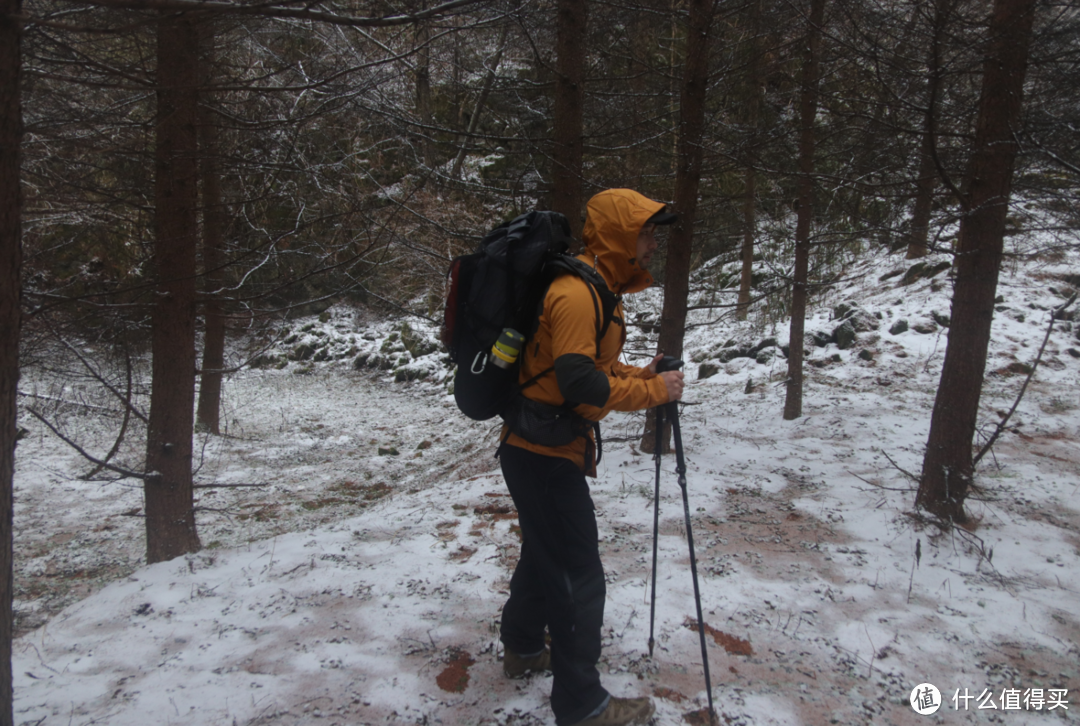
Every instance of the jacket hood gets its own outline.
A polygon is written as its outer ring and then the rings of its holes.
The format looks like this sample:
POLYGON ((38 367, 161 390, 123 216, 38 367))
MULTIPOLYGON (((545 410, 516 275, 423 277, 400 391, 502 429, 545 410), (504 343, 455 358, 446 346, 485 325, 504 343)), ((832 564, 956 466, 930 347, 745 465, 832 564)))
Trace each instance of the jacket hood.
POLYGON ((627 189, 610 189, 593 196, 587 204, 587 216, 583 232, 586 262, 592 263, 595 259, 596 267, 616 294, 632 293, 647 288, 654 280, 649 272, 636 263, 637 236, 648 219, 665 208, 665 204, 650 199, 637 192, 627 189))

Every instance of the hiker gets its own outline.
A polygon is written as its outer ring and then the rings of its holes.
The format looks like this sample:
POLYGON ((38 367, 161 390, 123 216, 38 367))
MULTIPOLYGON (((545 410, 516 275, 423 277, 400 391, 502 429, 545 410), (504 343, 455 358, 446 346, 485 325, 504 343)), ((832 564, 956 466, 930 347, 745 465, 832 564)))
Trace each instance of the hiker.
MULTIPOLYGON (((520 559, 510 582, 510 596, 503 609, 500 632, 505 649, 504 672, 511 679, 549 669, 553 673, 551 704, 558 726, 602 724, 608 726, 645 723, 655 711, 650 698, 614 698, 601 686, 598 669, 605 598, 605 577, 599 554, 597 527, 586 475, 595 477, 597 442, 591 432, 559 446, 540 445, 504 429, 499 452, 503 474, 516 507, 523 536, 520 559), (545 625, 551 638, 551 650, 545 647, 545 625)), ((657 357, 645 368, 628 366, 619 360, 626 337, 622 305, 615 297, 614 318, 600 339, 602 304, 591 285, 575 274, 566 274, 554 279, 543 301, 537 331, 525 347, 519 377, 526 400, 557 406, 575 401, 574 411, 589 422, 598 421, 612 410, 637 411, 682 398, 683 374, 677 370, 656 374, 657 357), (530 385, 523 385, 548 370, 530 385)), ((677 218, 664 205, 629 189, 604 190, 589 201, 583 235, 586 251, 578 257, 597 270, 614 296, 642 291, 653 282, 647 268, 656 249, 655 227, 672 224, 677 218)))

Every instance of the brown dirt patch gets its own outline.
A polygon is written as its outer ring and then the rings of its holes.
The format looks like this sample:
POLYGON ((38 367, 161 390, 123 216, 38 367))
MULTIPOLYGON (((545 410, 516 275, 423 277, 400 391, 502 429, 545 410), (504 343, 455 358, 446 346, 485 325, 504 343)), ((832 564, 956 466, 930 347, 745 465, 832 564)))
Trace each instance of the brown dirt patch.
MULTIPOLYGON (((706 632, 714 641, 717 644, 724 648, 727 653, 735 655, 749 656, 753 655, 753 650, 751 645, 748 641, 723 632, 710 626, 706 623, 704 626, 706 632)), ((694 632, 698 632, 698 625, 696 621, 688 617, 683 625, 694 632)))
POLYGON ((1029 364, 1018 361, 1015 361, 1004 367, 998 369, 994 372, 1002 376, 1019 375, 1027 375, 1031 373, 1032 368, 1029 364))
POLYGON ((446 667, 436 677, 436 684, 444 691, 454 693, 463 693, 467 688, 469 681, 468 669, 477 662, 467 652, 459 650, 452 650, 450 656, 450 660, 446 667))
POLYGON ((723 520, 705 517, 693 522, 695 541, 701 539, 702 545, 698 553, 699 565, 708 576, 725 576, 729 566, 745 567, 759 576, 771 576, 793 565, 815 571, 833 582, 842 582, 848 577, 835 561, 826 560, 823 548, 847 545, 850 539, 833 527, 844 522, 841 514, 824 507, 820 516, 797 510, 792 500, 809 498, 814 500, 816 491, 826 485, 786 468, 774 472, 785 477, 788 483, 782 491, 774 493, 753 488, 728 487, 726 491, 727 517, 723 520))
POLYGON ((653 693, 658 698, 674 702, 675 703, 681 703, 687 700, 687 697, 683 694, 673 689, 667 687, 659 686, 654 688, 653 693))
MULTIPOLYGON (((691 711, 683 714, 682 719, 685 723, 691 724, 694 726, 712 726, 712 724, 719 724, 723 721, 718 717, 714 718, 710 718, 709 711, 707 707, 695 711, 691 711)), ((730 723, 730 719, 725 720, 730 723)))

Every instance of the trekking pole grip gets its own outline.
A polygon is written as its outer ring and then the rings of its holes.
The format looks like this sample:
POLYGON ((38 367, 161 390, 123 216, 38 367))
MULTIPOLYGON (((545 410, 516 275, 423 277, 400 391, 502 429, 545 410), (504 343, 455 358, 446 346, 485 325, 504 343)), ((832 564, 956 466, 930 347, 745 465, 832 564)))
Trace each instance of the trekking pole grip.
POLYGON ((678 370, 682 368, 684 364, 684 361, 673 356, 666 355, 656 364, 656 372, 659 373, 678 370))
MULTIPOLYGON (((663 372, 672 371, 677 371, 683 367, 684 361, 669 355, 664 355, 662 359, 657 363, 656 370, 658 374, 663 372)), ((670 420, 673 425, 677 422, 678 414, 678 401, 674 400, 662 405, 668 412, 670 420)))

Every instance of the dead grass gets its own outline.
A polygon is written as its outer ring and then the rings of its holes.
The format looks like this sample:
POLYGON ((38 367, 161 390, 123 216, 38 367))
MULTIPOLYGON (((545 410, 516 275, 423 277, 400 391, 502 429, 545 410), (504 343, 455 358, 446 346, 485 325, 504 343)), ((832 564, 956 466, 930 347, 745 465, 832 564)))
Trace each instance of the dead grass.
POLYGON ((237 519, 241 521, 253 520, 257 522, 266 522, 280 518, 280 504, 273 504, 255 503, 256 504, 242 505, 241 509, 251 509, 255 511, 243 512, 237 515, 237 519))
POLYGON ((457 537, 456 530, 458 522, 454 521, 445 521, 436 525, 437 536, 441 541, 446 542, 456 541, 457 537))
POLYGON ((331 485, 327 490, 339 492, 352 498, 356 498, 368 501, 372 501, 380 499, 388 495, 393 491, 391 487, 384 482, 379 482, 372 484, 362 484, 352 481, 344 481, 337 484, 331 485))
POLYGON ((464 562, 469 560, 477 551, 477 549, 462 545, 459 549, 450 554, 449 559, 455 562, 464 562))
POLYGON ((516 517, 516 511, 510 505, 494 504, 479 506, 474 508, 474 514, 479 515, 511 515, 516 517))

